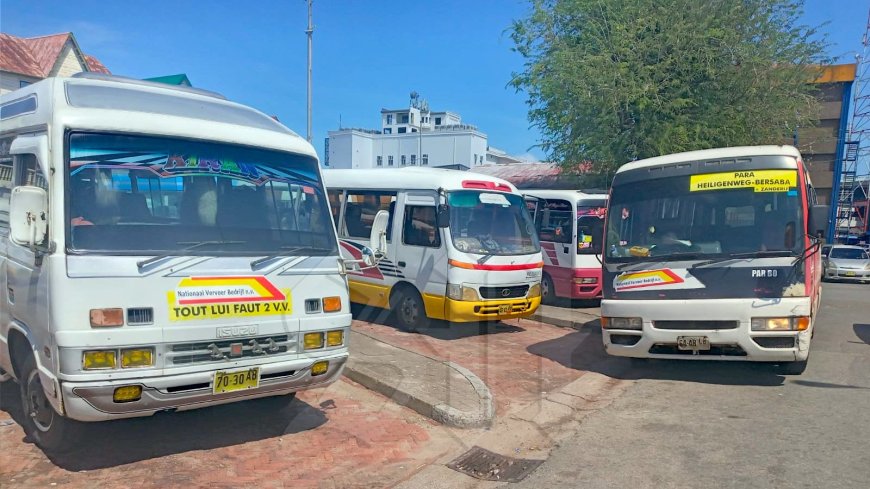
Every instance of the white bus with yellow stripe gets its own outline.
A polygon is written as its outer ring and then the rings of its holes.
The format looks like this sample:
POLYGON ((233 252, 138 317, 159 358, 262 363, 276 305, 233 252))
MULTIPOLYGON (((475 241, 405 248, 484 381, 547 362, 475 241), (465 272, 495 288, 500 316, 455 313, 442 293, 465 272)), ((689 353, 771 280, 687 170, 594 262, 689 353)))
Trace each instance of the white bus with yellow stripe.
POLYGON ((538 239, 522 196, 513 185, 503 180, 483 175, 453 170, 410 167, 401 169, 327 170, 323 172, 333 215, 346 258, 361 258, 360 250, 368 241, 374 216, 380 211, 389 211, 386 252, 377 266, 348 274, 351 302, 392 310, 401 326, 410 331, 425 326, 429 318, 455 322, 482 322, 530 316, 540 304, 540 283, 543 264, 538 239))
POLYGON ((339 378, 348 355, 345 339, 351 320, 344 272, 349 264, 342 262, 315 151, 309 143, 265 114, 205 92, 112 77, 50 78, 0 96, 0 381, 16 379, 21 386, 25 432, 41 446, 52 450, 77 441, 74 436, 87 422, 143 416, 269 396, 287 400, 298 390, 326 385, 339 378))

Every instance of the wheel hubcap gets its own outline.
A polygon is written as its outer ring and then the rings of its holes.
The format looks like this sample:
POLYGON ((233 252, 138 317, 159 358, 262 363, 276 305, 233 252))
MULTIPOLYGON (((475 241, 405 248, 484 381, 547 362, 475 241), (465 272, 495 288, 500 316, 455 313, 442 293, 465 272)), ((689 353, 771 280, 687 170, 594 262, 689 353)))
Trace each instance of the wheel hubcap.
POLYGON ((408 298, 403 303, 402 311, 405 320, 409 323, 415 323, 418 315, 418 311, 416 302, 412 299, 408 298))
POLYGON ((544 297, 548 297, 550 293, 549 281, 545 280, 542 283, 542 294, 544 297))
POLYGON ((26 410, 27 414, 32 420, 34 424, 39 430, 44 432, 49 430, 53 421, 54 411, 45 395, 44 390, 40 382, 38 373, 34 370, 27 379, 26 390, 26 410))

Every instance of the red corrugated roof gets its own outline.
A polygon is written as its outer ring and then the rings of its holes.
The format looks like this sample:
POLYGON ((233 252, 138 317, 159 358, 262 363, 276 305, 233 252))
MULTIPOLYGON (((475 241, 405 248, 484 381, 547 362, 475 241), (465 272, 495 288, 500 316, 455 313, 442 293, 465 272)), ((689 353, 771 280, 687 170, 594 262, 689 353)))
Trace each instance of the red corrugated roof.
MULTIPOLYGON (((63 50, 66 43, 71 40, 78 47, 71 33, 64 33, 28 38, 22 38, 8 34, 0 33, 0 70, 21 74, 37 78, 43 78, 49 76, 63 50)), ((94 56, 84 55, 87 70, 95 72, 110 74, 109 70, 94 56)))
POLYGON ((90 71, 93 72, 107 74, 112 74, 97 58, 86 54, 85 57, 90 71))
POLYGON ((37 61, 32 54, 29 46, 20 38, 3 33, 0 33, 0 70, 20 74, 36 77, 42 77, 42 71, 37 61))
POLYGON ((579 164, 571 171, 566 171, 562 166, 551 163, 513 163, 511 164, 485 165, 476 167, 469 171, 484 174, 507 180, 519 188, 555 189, 562 188, 576 188, 579 174, 589 172, 590 164, 579 164))

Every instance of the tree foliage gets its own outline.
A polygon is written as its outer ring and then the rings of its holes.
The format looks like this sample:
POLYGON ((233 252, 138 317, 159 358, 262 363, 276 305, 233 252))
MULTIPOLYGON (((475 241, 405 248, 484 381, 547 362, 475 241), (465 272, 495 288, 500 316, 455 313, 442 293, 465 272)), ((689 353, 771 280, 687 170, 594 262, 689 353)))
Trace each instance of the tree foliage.
POLYGON ((551 159, 569 165, 588 160, 597 171, 607 172, 627 161, 664 154, 715 147, 758 144, 781 144, 799 127, 811 125, 818 109, 810 82, 827 61, 823 56, 827 41, 814 29, 799 24, 803 0, 534 0, 528 17, 515 21, 509 31, 516 50, 525 58, 524 71, 515 73, 511 85, 528 94, 529 120, 542 131, 541 147, 551 159))

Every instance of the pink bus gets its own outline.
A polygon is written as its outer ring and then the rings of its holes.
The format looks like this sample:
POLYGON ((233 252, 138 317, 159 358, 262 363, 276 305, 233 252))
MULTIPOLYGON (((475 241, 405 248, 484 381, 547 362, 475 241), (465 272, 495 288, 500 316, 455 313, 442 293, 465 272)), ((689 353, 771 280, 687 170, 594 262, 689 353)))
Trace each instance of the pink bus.
POLYGON ((529 201, 530 212, 534 212, 536 229, 540 239, 544 263, 542 282, 542 299, 544 303, 553 303, 557 297, 571 299, 591 299, 600 298, 602 294, 600 257, 604 235, 604 218, 606 211, 608 195, 604 193, 591 193, 575 190, 537 190, 529 189, 521 191, 528 197, 533 197, 529 201))

